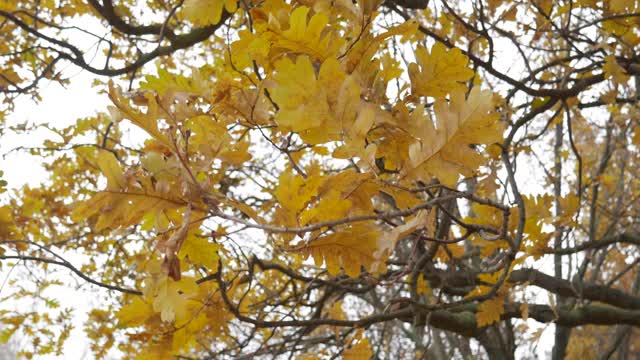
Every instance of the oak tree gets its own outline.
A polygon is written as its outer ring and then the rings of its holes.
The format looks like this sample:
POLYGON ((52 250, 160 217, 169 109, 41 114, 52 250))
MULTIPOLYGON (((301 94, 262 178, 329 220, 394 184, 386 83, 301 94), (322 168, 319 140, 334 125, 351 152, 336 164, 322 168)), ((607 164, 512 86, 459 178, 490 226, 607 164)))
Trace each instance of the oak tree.
POLYGON ((6 137, 44 127, 53 135, 40 146, 25 148, 49 174, 40 186, 0 187, 0 265, 7 283, 0 287, 0 339, 26 338, 20 356, 61 355, 66 342, 88 341, 95 358, 184 359, 230 358, 363 359, 529 358, 548 349, 554 359, 625 359, 640 351, 640 181, 640 142, 638 80, 640 73, 640 2, 635 0, 145 0, 0 0, 0 65, 1 117, 15 116, 17 96, 39 99, 43 83, 69 83, 62 70, 71 66, 96 77, 93 91, 105 93, 112 105, 69 126, 4 122, 0 134, 6 137), (82 318, 57 298, 66 289, 77 289, 97 304, 82 318), (84 337, 71 336, 73 327, 84 327, 84 337), (554 336, 539 340, 545 328, 554 336))

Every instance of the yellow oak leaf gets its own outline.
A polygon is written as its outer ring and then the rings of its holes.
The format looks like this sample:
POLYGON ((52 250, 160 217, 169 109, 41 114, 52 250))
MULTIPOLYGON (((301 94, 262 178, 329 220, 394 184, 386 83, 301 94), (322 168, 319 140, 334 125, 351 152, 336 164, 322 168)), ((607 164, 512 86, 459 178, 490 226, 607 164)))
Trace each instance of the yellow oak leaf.
POLYGON ((11 239, 13 234, 17 231, 15 224, 12 208, 9 206, 2 206, 0 209, 0 239, 11 239))
POLYGON ((349 116, 354 117, 356 111, 352 108, 357 105, 360 94, 360 87, 354 82, 348 79, 337 60, 330 58, 322 63, 317 76, 314 65, 308 56, 299 55, 295 63, 286 58, 277 62, 275 66, 276 72, 270 85, 271 96, 280 108, 275 117, 276 123, 281 127, 282 131, 291 131, 299 133, 300 137, 307 142, 313 144, 318 144, 333 140, 340 140, 344 122, 350 125, 354 118, 345 118, 349 116), (356 99, 347 101, 345 99, 356 99))
MULTIPOLYGON (((477 203, 473 203, 471 208, 473 215, 465 218, 464 221, 468 223, 475 224, 479 224, 491 226, 497 228, 502 227, 503 217, 502 211, 492 206, 477 203)), ((514 209, 511 213, 510 218, 514 218, 515 213, 513 212, 518 210, 514 209)), ((513 226, 510 227, 512 230, 516 224, 509 224, 513 226)))
POLYGON ((177 329, 173 334, 173 341, 172 348, 174 353, 179 353, 193 346, 197 345, 197 341, 200 337, 204 328, 208 326, 208 330, 212 336, 217 337, 220 333, 220 328, 225 326, 228 320, 226 312, 222 307, 225 306, 221 303, 211 301, 212 295, 206 294, 205 296, 188 300, 185 305, 187 309, 185 313, 187 317, 183 319, 176 318, 175 325, 177 329), (210 317, 208 311, 217 311, 216 316, 210 317), (206 304, 200 299, 208 299, 206 304))
POLYGON ((379 191, 379 184, 376 183, 371 173, 359 173, 352 169, 350 169, 330 176, 326 178, 319 191, 322 196, 333 191, 339 191, 341 199, 350 201, 352 207, 348 211, 349 215, 364 214, 369 214, 374 209, 373 205, 374 199, 379 191))
POLYGON ((408 71, 412 86, 413 94, 417 96, 429 96, 439 98, 443 97, 455 90, 465 90, 467 86, 463 83, 470 79, 474 73, 471 69, 467 68, 468 58, 457 48, 449 50, 442 43, 436 42, 431 49, 431 54, 423 47, 418 47, 416 51, 416 59, 418 63, 413 63, 409 65, 408 71))
POLYGON ((349 158, 355 156, 361 158, 365 158, 364 154, 367 145, 366 138, 368 132, 374 124, 375 118, 375 111, 373 107, 368 105, 362 107, 354 121, 342 121, 344 129, 348 129, 344 133, 347 135, 345 139, 345 144, 334 151, 334 156, 338 156, 341 158, 349 158))
POLYGON ((414 143, 417 139, 413 136, 414 130, 411 123, 410 115, 416 112, 410 113, 407 107, 403 104, 395 108, 396 116, 393 123, 391 121, 392 126, 374 126, 370 131, 368 135, 368 140, 374 144, 370 145, 376 145, 375 159, 380 162, 378 168, 395 172, 402 170, 407 171, 409 146, 414 143))
MULTIPOLYGON (((360 72, 367 68, 380 47, 385 45, 386 41, 391 37, 396 36, 401 36, 401 42, 405 39, 409 38, 416 34, 418 29, 418 22, 414 20, 409 20, 401 24, 387 28, 386 30, 374 36, 372 33, 363 33, 360 25, 351 29, 356 32, 352 36, 360 38, 350 49, 347 54, 345 65, 349 73, 356 72, 360 72)), ((342 3, 347 3, 347 0, 342 3)), ((391 73, 389 76, 393 76, 391 73)), ((388 75, 382 75, 386 77, 388 75)))
POLYGON ((160 280, 156 288, 156 292, 154 295, 153 310, 160 313, 161 320, 165 322, 173 322, 174 320, 180 323, 184 322, 191 316, 187 312, 189 308, 187 304, 189 298, 198 292, 198 287, 193 278, 186 277, 182 277, 180 281, 175 281, 165 277, 160 280))
MULTIPOLYGON (((338 320, 347 320, 347 315, 344 311, 342 306, 342 302, 338 300, 331 305, 326 312, 328 318, 338 320)), ((336 326, 329 326, 329 329, 336 334, 340 334, 340 327, 336 326)))
POLYGON ((640 145, 640 127, 639 127, 635 129, 634 132, 632 139, 633 143, 637 145, 640 145))
POLYGON ((386 193, 390 195, 394 198, 395 204, 397 208, 402 210, 413 207, 421 203, 421 199, 420 199, 413 193, 409 191, 392 186, 387 186, 382 190, 386 193))
MULTIPOLYGON (((7 69, 9 70, 4 71, 3 75, 0 79, 0 88, 13 87, 20 84, 23 81, 21 77, 12 69, 7 69)), ((1 9, 1 4, 0 6, 0 11, 1 9)))
POLYGON ((142 297, 137 296, 128 304, 123 306, 116 314, 117 317, 121 326, 130 327, 134 327, 142 325, 148 318, 152 317, 155 313, 151 304, 147 303, 142 297))
POLYGON ((219 244, 212 243, 207 240, 207 238, 200 236, 194 231, 189 232, 180 249, 178 256, 180 260, 187 258, 194 264, 198 266, 204 266, 209 270, 213 272, 217 270, 219 256, 217 251, 221 248, 219 244))
POLYGON ((195 25, 200 26, 215 25, 220 21, 224 7, 229 13, 236 11, 237 7, 237 0, 185 0, 183 7, 184 16, 195 25))
POLYGON ((528 233, 532 232, 536 232, 538 226, 540 222, 550 217, 551 215, 550 209, 552 205, 553 198, 549 193, 544 195, 530 196, 526 196, 523 198, 526 209, 527 218, 524 231, 528 233))
MULTIPOLYGON (((276 188, 272 192, 278 204, 275 208, 273 219, 275 223, 281 226, 298 226, 298 216, 317 195, 320 187, 323 184, 325 177, 320 174, 318 166, 312 166, 307 169, 307 179, 304 179, 301 175, 295 174, 290 168, 280 174, 276 188)), ((287 243, 294 238, 294 234, 282 234, 281 238, 287 243)))
POLYGON ((491 299, 485 301, 478 305, 476 315, 476 319, 478 327, 483 327, 494 323, 499 321, 501 316, 504 312, 504 296, 498 296, 491 299))
POLYGON ((268 55, 271 47, 271 43, 266 37, 246 29, 237 32, 239 39, 231 44, 231 62, 238 68, 243 69, 252 66, 252 60, 259 64, 263 64, 268 63, 268 55))
POLYGON ((529 195, 524 197, 524 201, 526 209, 527 216, 532 216, 537 218, 541 220, 551 216, 550 206, 551 207, 554 199, 552 195, 548 194, 540 194, 538 195, 529 195))
POLYGON ((7 181, 2 179, 4 173, 1 169, 0 172, 0 194, 6 192, 6 186, 8 185, 7 181))
POLYGON ((521 314, 522 318, 524 321, 528 320, 529 316, 529 307, 528 303, 522 303, 520 307, 521 314))
POLYGON ((407 235, 418 229, 423 228, 427 225, 428 217, 428 212, 425 210, 420 210, 412 219, 408 221, 404 224, 394 227, 391 231, 386 232, 381 239, 383 246, 390 251, 393 251, 398 241, 407 235))
POLYGON ((147 107, 146 114, 131 106, 130 100, 122 94, 120 89, 114 86, 113 82, 109 81, 109 97, 113 102, 119 112, 118 116, 129 119, 135 125, 144 130, 156 140, 169 149, 173 148, 172 144, 167 135, 158 128, 159 119, 162 118, 161 112, 164 112, 159 105, 155 95, 150 91, 146 91, 136 94, 147 107))
POLYGON ((575 193, 571 193, 564 196, 559 199, 561 212, 560 221, 565 224, 569 224, 573 222, 576 214, 580 207, 580 199, 575 193))
POLYGON ((145 80, 141 82, 140 87, 141 90, 152 90, 161 96, 163 96, 170 91, 177 91, 189 93, 198 93, 205 90, 200 89, 197 82, 192 77, 188 77, 181 74, 174 74, 163 68, 157 68, 157 76, 151 75, 146 75, 145 80))
POLYGON ((422 275, 421 273, 417 280, 416 289, 417 293, 420 294, 426 295, 431 293, 428 283, 425 281, 423 273, 422 275))
MULTIPOLYGON (((240 40, 231 46, 240 54, 240 64, 246 63, 246 56, 250 57, 258 62, 262 62, 282 58, 284 54, 305 54, 316 60, 321 61, 338 56, 345 42, 344 38, 334 29, 328 28, 329 18, 328 14, 322 11, 317 11, 309 17, 310 8, 306 6, 298 6, 287 16, 270 16, 267 22, 263 22, 262 16, 265 15, 261 9, 252 9, 252 14, 256 15, 255 34, 242 33, 240 40)), ((290 11, 284 7, 279 10, 283 14, 290 11)))
POLYGON ((320 126, 324 118, 328 116, 329 110, 326 100, 326 95, 318 82, 313 64, 308 56, 298 56, 295 63, 285 59, 276 63, 277 74, 273 77, 277 85, 271 89, 271 96, 280 108, 276 117, 276 121, 279 125, 297 132, 320 126))
POLYGON ((323 61, 331 52, 336 53, 339 48, 335 42, 336 39, 323 31, 329 20, 328 16, 323 13, 317 13, 312 16, 307 23, 308 14, 310 9, 304 5, 293 10, 289 18, 289 28, 281 33, 281 34, 274 43, 272 47, 285 49, 292 52, 305 53, 311 55, 315 58, 323 61))
POLYGON ((144 347, 135 357, 136 360, 148 360, 169 359, 173 358, 172 345, 172 338, 171 334, 166 336, 162 336, 159 341, 155 342, 151 342, 148 346, 144 347))
POLYGON ((347 316, 342 307, 342 302, 340 301, 335 301, 331 307, 330 307, 328 312, 330 316, 331 319, 335 319, 342 320, 347 319, 347 316))
POLYGON ((99 151, 98 156, 97 163, 100 170, 107 179, 107 189, 112 190, 120 190, 126 187, 126 182, 123 175, 123 171, 113 153, 105 151, 99 151))
MULTIPOLYGON (((340 123, 340 130, 342 134, 347 134, 352 141, 364 141, 367 133, 374 123, 376 113, 373 106, 368 104, 362 108, 359 107, 361 90, 360 86, 353 76, 346 76, 337 93, 330 94, 328 99, 331 104, 335 104, 334 111, 336 120, 340 123)), ((328 79, 334 78, 339 82, 342 78, 340 70, 337 67, 337 63, 333 62, 329 62, 335 69, 329 69, 332 73, 322 76, 328 79)))
POLYGON ((189 139, 189 143, 192 147, 208 157, 220 159, 222 162, 234 165, 239 165, 252 158, 248 151, 249 144, 246 140, 236 141, 230 134, 225 124, 211 118, 210 116, 200 115, 190 119, 188 123, 192 133, 189 139))
POLYGON ((93 226, 95 231, 100 231, 106 228, 110 228, 114 229, 123 226, 127 226, 139 223, 146 214, 167 209, 174 209, 178 207, 177 203, 153 193, 119 193, 106 191, 97 193, 90 199, 77 205, 72 214, 73 221, 81 221, 97 215, 97 220, 93 226))
POLYGON ((273 193, 278 202, 286 209, 291 212, 296 213, 304 209, 309 202, 316 196, 320 187, 323 183, 325 178, 312 169, 312 171, 308 171, 308 178, 304 179, 301 175, 295 174, 290 168, 282 172, 278 179, 278 184, 273 193))
POLYGON ((13 11, 17 8, 18 2, 13 0, 0 0, 0 10, 8 12, 12 12, 13 11))
POLYGON ((302 353, 296 356, 295 360, 318 360, 322 359, 315 353, 307 352, 303 353, 302 353))
POLYGON ((605 58, 606 59, 602 69, 607 79, 611 79, 616 84, 623 84, 627 82, 630 77, 625 73, 624 69, 620 66, 616 60, 614 55, 610 55, 605 58))
MULTIPOLYGON (((458 244, 445 244, 447 245, 440 246, 437 250, 434 259, 444 262, 447 262, 460 257, 464 256, 465 252, 464 247, 458 244)), ((480 237, 475 237, 477 238, 473 238, 473 244, 479 248, 480 248, 481 253, 485 253, 492 254, 498 246, 495 241, 488 241, 484 240, 480 237), (487 247, 489 247, 490 251, 487 251, 487 247)))
POLYGON ((623 0, 610 0, 609 3, 609 10, 613 12, 622 12, 627 10, 628 8, 633 9, 634 5, 633 1, 623 0))
POLYGON ((552 249, 548 246, 553 234, 553 233, 542 232, 542 225, 538 225, 534 226, 529 226, 529 229, 527 231, 527 241, 525 246, 525 250, 526 254, 532 256, 536 260, 545 255, 549 253, 552 249))
POLYGON ((299 217, 300 224, 305 225, 311 223, 326 221, 334 219, 339 219, 347 215, 352 206, 352 202, 347 199, 343 199, 340 191, 334 188, 327 193, 323 195, 319 202, 314 206, 309 209, 302 212, 299 217))
POLYGON ((354 345, 352 345, 348 348, 344 350, 343 355, 343 360, 368 360, 372 358, 373 354, 368 338, 362 338, 354 345))
POLYGON ((484 144, 488 145, 500 141, 503 137, 503 125, 499 120, 499 115, 494 111, 491 91, 481 91, 478 86, 471 90, 467 100, 463 89, 457 89, 451 94, 449 103, 443 99, 437 100, 434 106, 434 111, 437 119, 435 128, 432 121, 424 115, 424 110, 422 106, 418 106, 409 118, 410 126, 409 130, 418 140, 409 146, 409 164, 411 168, 409 172, 412 177, 428 181, 431 176, 435 176, 444 184, 448 186, 454 186, 460 175, 470 176, 486 159, 472 145, 484 144))
POLYGON ((384 270, 384 260, 379 251, 378 239, 380 238, 380 232, 374 227, 367 224, 355 224, 350 227, 340 229, 333 233, 313 240, 298 251, 305 257, 312 256, 315 262, 316 266, 321 266, 324 262, 330 274, 335 276, 339 274, 341 267, 349 277, 359 277, 362 267, 373 273, 378 273, 384 270))
MULTIPOLYGON (((500 270, 492 273, 482 273, 478 275, 478 279, 484 283, 493 285, 496 284, 502 275, 504 270, 500 270)), ((485 290, 489 290, 489 288, 484 286, 479 286, 480 288, 484 288, 485 290)))
POLYGON ((622 37, 624 40, 626 33, 630 32, 633 34, 634 32, 629 30, 634 26, 630 19, 613 19, 611 20, 607 20, 602 23, 602 29, 608 33, 618 36, 622 37))

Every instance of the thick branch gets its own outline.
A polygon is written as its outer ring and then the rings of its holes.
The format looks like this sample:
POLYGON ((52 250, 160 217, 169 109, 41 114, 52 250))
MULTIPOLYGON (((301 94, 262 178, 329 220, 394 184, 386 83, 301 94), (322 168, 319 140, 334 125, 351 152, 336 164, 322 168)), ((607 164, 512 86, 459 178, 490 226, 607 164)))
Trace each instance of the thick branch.
POLYGON ((231 15, 227 11, 223 12, 220 22, 217 24, 195 29, 188 33, 179 35, 172 36, 170 45, 158 47, 152 51, 141 55, 136 61, 124 66, 120 68, 95 68, 85 61, 82 51, 76 47, 64 41, 46 35, 30 26, 14 15, 8 12, 0 10, 0 16, 4 17, 9 20, 28 33, 40 39, 56 45, 63 49, 51 49, 58 52, 60 58, 67 60, 77 66, 94 74, 105 76, 116 76, 130 73, 138 69, 149 62, 159 57, 169 55, 179 50, 188 48, 209 38, 231 15), (64 49, 70 52, 63 51, 64 49))
POLYGON ((137 295, 142 295, 142 292, 138 290, 125 288, 100 282, 91 278, 70 263, 66 261, 60 261, 48 258, 36 257, 32 256, 20 255, 0 255, 0 260, 10 260, 33 261, 62 266, 70 270, 78 276, 84 280, 94 285, 111 290, 137 295))
POLYGON ((583 243, 574 247, 569 248, 555 249, 549 250, 548 253, 551 253, 563 255, 567 255, 577 253, 587 249, 599 249, 614 244, 627 244, 640 245, 640 238, 637 234, 627 233, 623 233, 621 234, 604 238, 596 241, 588 242, 583 243))
POLYGON ((582 283, 579 291, 568 281, 552 277, 534 269, 520 269, 512 272, 508 281, 520 283, 528 282, 532 285, 540 287, 555 294, 567 297, 581 298, 604 303, 622 308, 629 309, 640 310, 640 298, 625 293, 619 290, 600 285, 587 283, 582 283))
MULTIPOLYGON (((163 24, 141 25, 132 25, 126 22, 116 14, 111 0, 104 0, 104 6, 99 3, 98 0, 88 0, 89 4, 107 21, 109 25, 121 32, 128 35, 159 35, 163 30, 163 24)), ((165 28, 164 31, 165 35, 168 39, 172 39, 175 35, 171 29, 165 28)))

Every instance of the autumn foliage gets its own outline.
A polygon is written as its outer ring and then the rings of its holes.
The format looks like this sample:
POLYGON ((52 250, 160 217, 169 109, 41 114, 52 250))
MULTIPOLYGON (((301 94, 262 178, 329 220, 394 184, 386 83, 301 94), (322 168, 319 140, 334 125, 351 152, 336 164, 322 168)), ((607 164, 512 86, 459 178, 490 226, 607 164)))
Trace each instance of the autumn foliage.
POLYGON ((0 271, 0 340, 23 339, 20 356, 63 355, 65 343, 85 341, 96 358, 170 359, 223 358, 370 359, 530 358, 545 352, 553 359, 625 358, 640 351, 640 207, 640 131, 637 87, 640 83, 640 2, 624 0, 470 0, 466 1, 424 0, 241 0, 60 0, 26 1, 0 0, 0 89, 3 95, 1 137, 48 128, 53 135, 40 146, 13 150, 29 152, 49 176, 40 186, 12 187, 0 179, 0 271), (63 71, 68 65, 95 76, 94 89, 110 99, 111 106, 66 128, 53 123, 29 124, 21 120, 15 100, 26 95, 38 101, 43 83, 68 83, 63 71), (55 294, 75 290, 94 300, 95 308, 84 315, 60 302, 55 294), (77 43, 78 29, 96 43, 97 58, 77 43), (98 33, 87 21, 107 30, 98 33))

